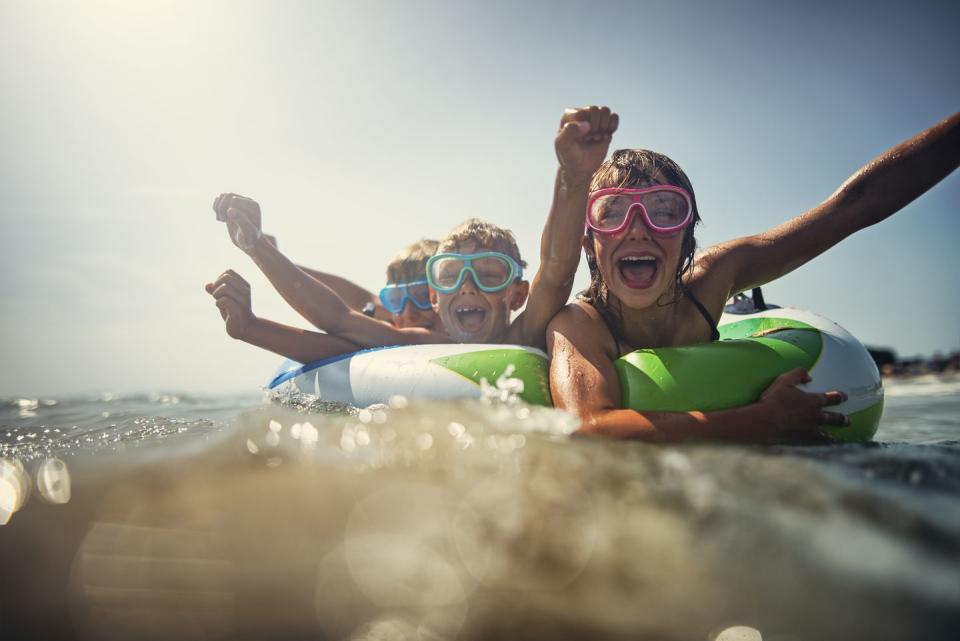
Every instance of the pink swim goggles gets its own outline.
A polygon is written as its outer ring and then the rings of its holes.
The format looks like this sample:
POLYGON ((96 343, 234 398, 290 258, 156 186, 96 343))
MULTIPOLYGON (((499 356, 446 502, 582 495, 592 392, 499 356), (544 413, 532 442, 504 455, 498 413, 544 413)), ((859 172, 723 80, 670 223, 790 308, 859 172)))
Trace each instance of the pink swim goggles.
POLYGON ((606 188, 591 193, 588 199, 585 226, 600 234, 616 234, 629 227, 636 212, 640 212, 648 229, 655 234, 671 234, 686 228, 693 218, 692 201, 688 193, 681 188, 670 185, 657 185, 651 187, 638 189, 626 188, 606 188))

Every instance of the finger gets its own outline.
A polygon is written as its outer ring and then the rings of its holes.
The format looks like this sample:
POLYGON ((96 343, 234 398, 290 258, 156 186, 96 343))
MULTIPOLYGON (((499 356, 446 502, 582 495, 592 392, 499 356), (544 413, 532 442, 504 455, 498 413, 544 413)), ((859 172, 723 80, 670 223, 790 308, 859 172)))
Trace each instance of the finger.
POLYGON ((583 142, 591 143, 597 141, 597 132, 600 124, 599 107, 595 106, 591 106, 582 110, 584 121, 590 123, 590 132, 583 137, 583 142))
POLYGON ((215 300, 215 305, 222 311, 235 314, 241 310, 242 306, 235 300, 229 297, 222 297, 215 300))
POLYGON ((588 113, 592 131, 596 131, 600 129, 601 119, 601 108, 595 105, 591 105, 589 108, 588 113))
POLYGON ((557 137, 557 146, 564 148, 568 147, 578 140, 584 137, 591 129, 590 123, 585 121, 572 121, 565 124, 561 129, 557 137))
POLYGON ((603 106, 599 108, 599 119, 597 132, 601 132, 606 133, 609 128, 609 125, 611 114, 609 107, 603 106))
POLYGON ((232 194, 231 206, 243 209, 247 211, 259 211, 259 204, 254 199, 244 196, 236 194, 232 194))
POLYGON ((841 413, 824 411, 821 415, 820 425, 824 425, 837 426, 835 427, 848 426, 850 423, 849 418, 845 415, 841 413))
POLYGON ((834 442, 831 436, 827 431, 822 429, 818 429, 811 434, 810 442, 815 443, 820 443, 825 444, 834 442))
POLYGON ((237 225, 240 231, 248 238, 252 239, 256 238, 258 230, 250 218, 250 212, 246 210, 231 206, 227 211, 227 220, 237 225))
POLYGON ((831 406, 840 404, 846 401, 848 397, 845 393, 838 391, 830 391, 823 394, 824 406, 831 406))
POLYGON ((216 299, 219 305, 220 299, 228 299, 234 301, 237 305, 244 306, 249 306, 249 294, 238 290, 228 284, 226 284, 219 287, 212 292, 212 296, 216 299))
POLYGON ((249 290, 251 285, 236 272, 231 269, 224 272, 212 284, 214 290, 222 284, 229 283, 238 288, 249 290))
POLYGON ((221 210, 225 216, 228 209, 232 206, 232 202, 235 194, 230 193, 222 194, 222 199, 220 204, 221 210))
POLYGON ((228 317, 228 312, 226 304, 221 302, 222 299, 218 299, 215 304, 222 319, 226 321, 228 317))
POLYGON ((802 368, 795 368, 782 374, 775 379, 775 383, 779 383, 783 385, 795 386, 810 381, 809 376, 806 370, 802 368))
POLYGON ((611 135, 617 131, 619 124, 619 115, 616 113, 612 113, 610 119, 608 127, 608 134, 611 135))
POLYGON ((204 285, 204 287, 205 291, 210 294, 214 291, 215 287, 214 283, 210 282, 209 282, 204 285))
POLYGON ((218 221, 226 221, 226 212, 229 205, 232 194, 228 193, 222 193, 215 199, 213 207, 218 221))
POLYGON ((239 287, 243 287, 249 290, 250 286, 249 283, 238 273, 231 269, 227 269, 220 277, 225 282, 230 282, 239 287))
POLYGON ((580 108, 567 108, 564 112, 561 118, 559 128, 562 129, 565 124, 577 121, 589 121, 589 113, 588 109, 580 108))
POLYGON ((210 294, 216 298, 229 295, 240 303, 250 300, 250 289, 236 286, 236 284, 229 282, 225 282, 214 288, 215 289, 210 294))
POLYGON ((222 299, 217 301, 217 306, 223 320, 229 323, 233 319, 237 319, 243 316, 243 308, 230 299, 222 299))

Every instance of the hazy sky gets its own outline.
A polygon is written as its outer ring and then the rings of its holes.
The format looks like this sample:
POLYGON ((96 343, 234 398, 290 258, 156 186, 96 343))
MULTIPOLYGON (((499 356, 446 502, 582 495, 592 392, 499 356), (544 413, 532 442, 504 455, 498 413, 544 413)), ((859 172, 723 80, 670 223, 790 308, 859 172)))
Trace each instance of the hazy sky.
MULTIPOLYGON (((568 105, 609 104, 622 115, 614 147, 648 147, 673 156, 692 178, 705 224, 697 234, 701 247, 772 226, 816 204, 872 157, 960 108, 960 5, 941 2, 792 2, 400 2, 0 2, 0 384, 0 395, 53 395, 94 391, 243 391, 263 385, 281 359, 228 338, 203 284, 230 266, 251 280, 257 314, 305 327, 215 221, 210 204, 219 191, 241 192, 262 202, 265 229, 277 235, 282 250, 301 263, 346 275, 374 291, 383 285, 385 264, 398 249, 421 236, 436 237, 468 216, 481 216, 513 229, 534 270, 556 164, 552 143, 559 115, 568 105)), ((904 355, 960 348, 960 175, 953 175, 899 214, 765 288, 767 300, 807 308, 836 320, 868 344, 892 346, 904 355)))

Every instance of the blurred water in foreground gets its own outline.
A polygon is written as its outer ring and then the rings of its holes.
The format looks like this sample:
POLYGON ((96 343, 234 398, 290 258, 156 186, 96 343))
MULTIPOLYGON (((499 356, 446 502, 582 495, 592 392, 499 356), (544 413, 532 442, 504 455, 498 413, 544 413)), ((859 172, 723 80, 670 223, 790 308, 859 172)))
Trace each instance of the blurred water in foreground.
POLYGON ((0 565, 3 569, 0 624, 2 638, 187 639, 750 639, 781 640, 953 638, 960 620, 960 377, 886 381, 886 409, 875 444, 807 447, 690 445, 657 446, 570 437, 572 422, 564 413, 514 404, 394 402, 364 409, 312 405, 300 399, 265 405, 261 396, 209 397, 167 394, 0 399, 0 565))

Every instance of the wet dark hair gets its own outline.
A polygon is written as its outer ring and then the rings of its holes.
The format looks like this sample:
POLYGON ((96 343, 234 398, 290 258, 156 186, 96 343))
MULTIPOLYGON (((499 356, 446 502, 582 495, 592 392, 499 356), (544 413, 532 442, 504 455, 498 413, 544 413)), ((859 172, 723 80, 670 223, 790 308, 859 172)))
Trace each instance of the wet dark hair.
MULTIPOLYGON (((694 219, 685 230, 681 246, 681 254, 674 282, 674 294, 672 300, 662 303, 658 301, 658 305, 676 304, 683 292, 682 280, 692 267, 697 244, 693 230, 701 221, 693 188, 690 180, 677 163, 665 155, 653 151, 640 149, 622 149, 614 152, 609 160, 604 162, 594 174, 591 183, 590 192, 612 187, 641 188, 663 183, 682 188, 690 195, 694 219)), ((593 251, 587 251, 586 256, 591 278, 589 286, 582 298, 594 306, 612 328, 616 326, 609 304, 607 287, 601 275, 593 251)), ((592 246, 594 236, 593 230, 588 229, 587 236, 592 246)))

